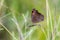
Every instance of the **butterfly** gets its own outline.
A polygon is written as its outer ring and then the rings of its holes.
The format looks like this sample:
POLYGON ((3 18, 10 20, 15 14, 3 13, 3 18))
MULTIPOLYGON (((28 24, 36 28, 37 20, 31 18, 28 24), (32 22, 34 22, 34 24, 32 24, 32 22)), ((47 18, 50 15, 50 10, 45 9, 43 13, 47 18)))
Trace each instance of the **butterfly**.
MULTIPOLYGON (((31 16, 31 20, 33 24, 34 25, 30 25, 29 27, 36 26, 36 23, 38 23, 42 21, 44 21, 44 15, 42 15, 42 14, 37 11, 39 10, 33 9, 32 10, 31 16)), ((40 25, 39 24, 39 26, 40 26, 40 25)))
POLYGON ((44 20, 44 15, 42 15, 42 14, 37 11, 39 10, 33 9, 32 10, 31 19, 33 23, 38 23, 44 20))

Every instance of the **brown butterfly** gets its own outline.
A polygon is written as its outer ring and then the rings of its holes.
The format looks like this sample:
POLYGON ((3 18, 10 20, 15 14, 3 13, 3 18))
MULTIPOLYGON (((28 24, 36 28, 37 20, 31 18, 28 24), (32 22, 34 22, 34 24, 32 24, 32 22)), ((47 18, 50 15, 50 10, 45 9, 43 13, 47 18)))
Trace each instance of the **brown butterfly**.
POLYGON ((43 21, 44 19, 44 15, 42 15, 42 14, 37 11, 39 10, 33 9, 32 10, 31 19, 33 23, 37 23, 43 21))
MULTIPOLYGON (((31 19, 33 24, 34 22, 34 24, 29 26, 29 27, 36 26, 35 22, 36 23, 38 23, 44 20, 44 15, 42 15, 42 14, 37 11, 39 10, 33 9, 32 10, 31 19)), ((39 26, 40 26, 40 25, 39 24, 39 26)))

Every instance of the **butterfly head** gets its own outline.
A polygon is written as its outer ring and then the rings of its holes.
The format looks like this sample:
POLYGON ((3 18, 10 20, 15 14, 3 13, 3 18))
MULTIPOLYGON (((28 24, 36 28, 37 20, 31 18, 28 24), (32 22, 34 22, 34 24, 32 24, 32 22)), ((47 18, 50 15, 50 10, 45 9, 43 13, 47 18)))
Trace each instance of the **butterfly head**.
POLYGON ((35 15, 39 12, 35 9, 32 9, 32 14, 35 15))

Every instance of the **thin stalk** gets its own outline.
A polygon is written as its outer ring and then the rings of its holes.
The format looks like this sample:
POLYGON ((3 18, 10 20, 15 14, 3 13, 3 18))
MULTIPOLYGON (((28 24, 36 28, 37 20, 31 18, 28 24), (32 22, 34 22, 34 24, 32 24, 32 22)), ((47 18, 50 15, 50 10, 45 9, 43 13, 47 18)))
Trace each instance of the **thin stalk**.
POLYGON ((46 0, 46 8, 47 20, 47 33, 48 37, 47 35, 47 40, 50 40, 49 35, 49 9, 48 4, 48 0, 46 0))

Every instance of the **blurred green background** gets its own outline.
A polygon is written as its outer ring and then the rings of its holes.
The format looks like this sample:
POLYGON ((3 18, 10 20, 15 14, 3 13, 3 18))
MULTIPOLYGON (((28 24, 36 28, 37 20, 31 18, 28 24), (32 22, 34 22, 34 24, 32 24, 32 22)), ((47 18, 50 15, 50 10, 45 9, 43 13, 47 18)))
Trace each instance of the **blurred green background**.
POLYGON ((60 32, 60 24, 59 26, 60 22, 60 0, 0 0, 0 40, 60 40, 60 34, 59 36, 60 32), (27 26, 32 25, 31 20, 31 13, 33 8, 34 8, 44 15, 44 21, 38 23, 42 26, 34 26, 30 28, 30 27, 27 26))

